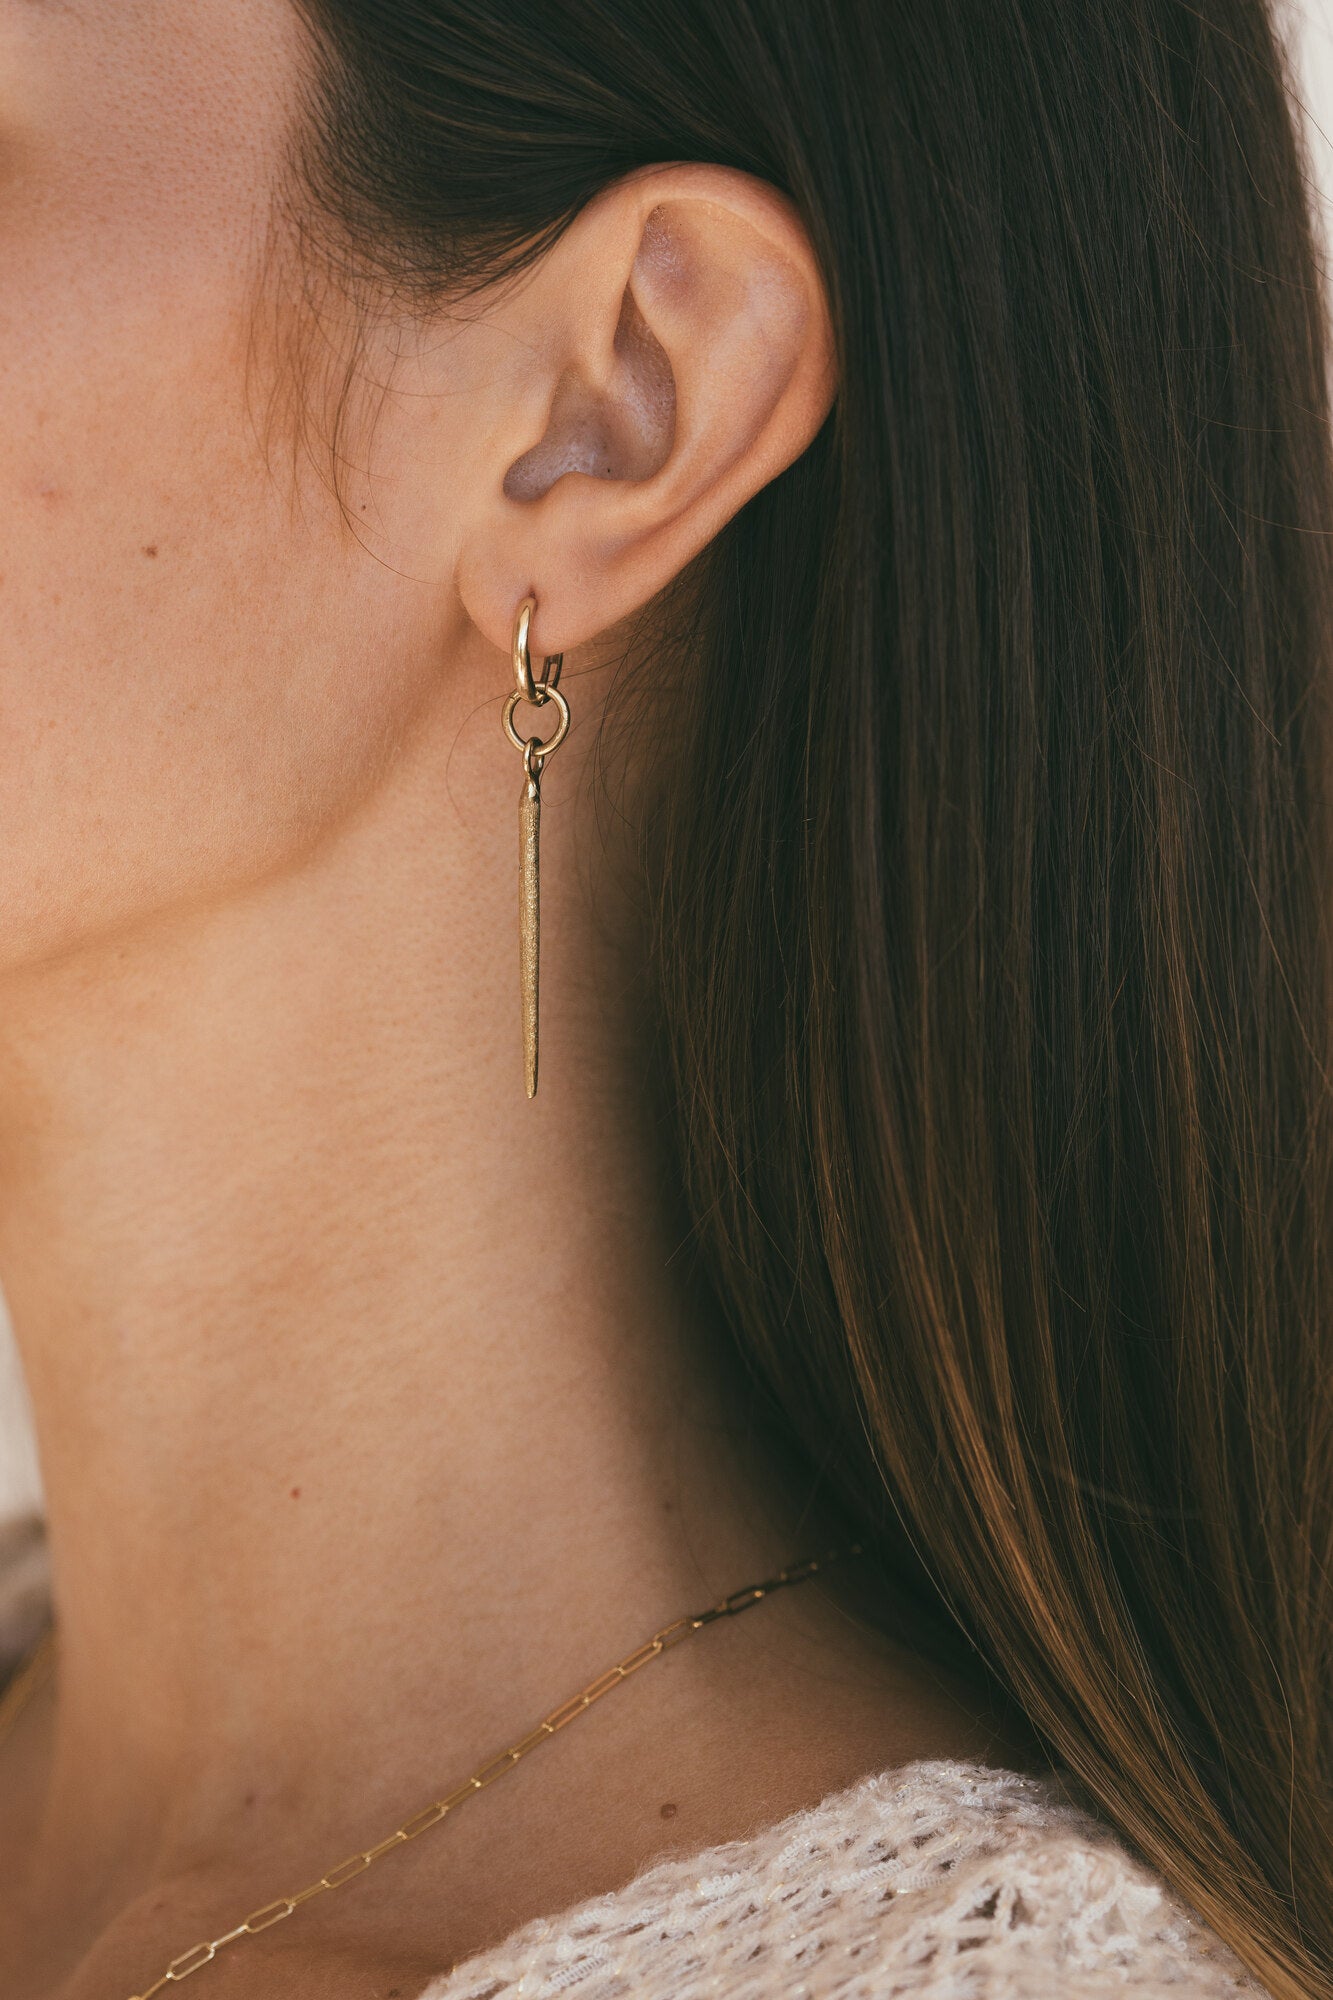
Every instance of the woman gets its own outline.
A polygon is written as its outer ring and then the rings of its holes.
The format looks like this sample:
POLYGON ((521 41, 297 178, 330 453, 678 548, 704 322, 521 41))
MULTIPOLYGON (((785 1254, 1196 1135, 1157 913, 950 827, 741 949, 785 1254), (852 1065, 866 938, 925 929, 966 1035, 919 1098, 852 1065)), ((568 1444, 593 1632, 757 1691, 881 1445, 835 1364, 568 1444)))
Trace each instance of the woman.
POLYGON ((1332 1486, 1329 1355, 1329 455, 1321 307, 1282 63, 1261 0, 733 0, 0 0, 0 431, 6 448, 0 821, 0 1267, 32 1395, 47 1495, 55 1635, 11 1689, 0 1756, 0 1989, 8 2000, 125 2000, 198 1976, 201 1996, 786 1995, 1333 1994, 1332 1486))

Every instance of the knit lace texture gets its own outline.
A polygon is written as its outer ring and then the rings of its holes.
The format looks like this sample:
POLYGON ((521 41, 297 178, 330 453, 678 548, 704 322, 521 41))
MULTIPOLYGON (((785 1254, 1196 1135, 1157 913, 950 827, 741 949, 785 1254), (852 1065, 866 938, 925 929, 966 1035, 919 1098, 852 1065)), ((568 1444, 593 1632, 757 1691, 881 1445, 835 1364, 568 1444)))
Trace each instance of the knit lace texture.
POLYGON ((527 1925, 433 1981, 419 2000, 704 2000, 1073 2000, 1170 1994, 1173 2000, 1258 2000, 1264 1991, 1217 1938, 1104 1828, 1051 1782, 962 1762, 929 1760, 873 1776, 745 1840, 657 1862, 622 1889, 527 1925))

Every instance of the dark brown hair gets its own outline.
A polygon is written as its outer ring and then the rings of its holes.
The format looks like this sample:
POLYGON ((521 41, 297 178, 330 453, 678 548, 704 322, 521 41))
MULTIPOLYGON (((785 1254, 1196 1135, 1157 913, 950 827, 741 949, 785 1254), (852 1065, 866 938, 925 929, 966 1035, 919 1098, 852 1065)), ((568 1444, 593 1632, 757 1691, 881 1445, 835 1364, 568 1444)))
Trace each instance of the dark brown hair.
POLYGON ((700 565, 689 709, 655 850, 653 970, 670 1056, 680 1162, 702 1261, 722 1312, 809 1454, 884 1548, 905 1545, 1054 1755, 1279 1996, 1333 1996, 1333 1419, 1329 1337, 1330 1131, 1329 538, 1333 517, 1320 292, 1281 57, 1260 0, 303 0, 326 54, 311 171, 359 257, 407 289, 468 288, 522 265, 613 177, 654 161, 713 161, 763 177, 795 198, 823 266, 838 334, 841 387, 833 418, 809 452, 747 508, 700 565), (765 661, 763 702, 739 660, 765 661))

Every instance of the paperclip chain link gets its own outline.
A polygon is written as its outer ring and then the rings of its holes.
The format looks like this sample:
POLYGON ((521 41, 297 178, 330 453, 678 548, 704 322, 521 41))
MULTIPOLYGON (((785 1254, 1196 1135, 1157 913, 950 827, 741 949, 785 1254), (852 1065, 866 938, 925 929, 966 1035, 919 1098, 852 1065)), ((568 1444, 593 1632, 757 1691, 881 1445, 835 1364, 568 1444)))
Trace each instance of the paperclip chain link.
MULTIPOLYGON (((303 1889, 272 1900, 217 1937, 197 1944, 173 1959, 160 1977, 129 2000, 153 2000, 171 1985, 183 1981, 215 1959, 224 1947, 269 1929, 321 1895, 335 1891, 361 1875, 386 1854, 420 1837, 513 1768, 524 1758, 649 1663, 707 1625, 740 1614, 780 1590, 802 1583, 836 1560, 861 1554, 856 1544, 786 1567, 762 1582, 739 1590, 703 1611, 675 1619, 553 1711, 523 1738, 486 1762, 455 1790, 425 1805, 376 1845, 345 1858, 303 1889)), ((53 1648, 50 1636, 0 1704, 0 1742, 6 1736, 52 1661, 53 1648)))

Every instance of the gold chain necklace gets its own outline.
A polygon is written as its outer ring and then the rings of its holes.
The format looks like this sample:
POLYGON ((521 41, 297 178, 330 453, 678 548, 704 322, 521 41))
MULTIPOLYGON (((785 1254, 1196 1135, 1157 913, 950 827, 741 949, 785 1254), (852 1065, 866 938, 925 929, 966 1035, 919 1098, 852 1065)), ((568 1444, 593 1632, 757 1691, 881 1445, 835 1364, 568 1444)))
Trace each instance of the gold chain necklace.
MULTIPOLYGON (((423 1806, 382 1841, 343 1860, 307 1887, 262 1906, 226 1932, 177 1956, 155 1982, 130 2000, 152 2000, 170 1984, 180 1982, 213 1960, 223 1947, 267 1930, 322 1894, 341 1888, 385 1855, 426 1833, 644 1666, 708 1624, 738 1615, 779 1590, 804 1582, 841 1557, 859 1556, 859 1544, 786 1567, 761 1583, 745 1587, 699 1613, 677 1618, 551 1713, 517 1743, 492 1758, 455 1790, 423 1806)), ((0 1746, 8 1738, 24 1708, 49 1676, 55 1653, 55 1634, 49 1633, 0 1699, 0 1746)))

